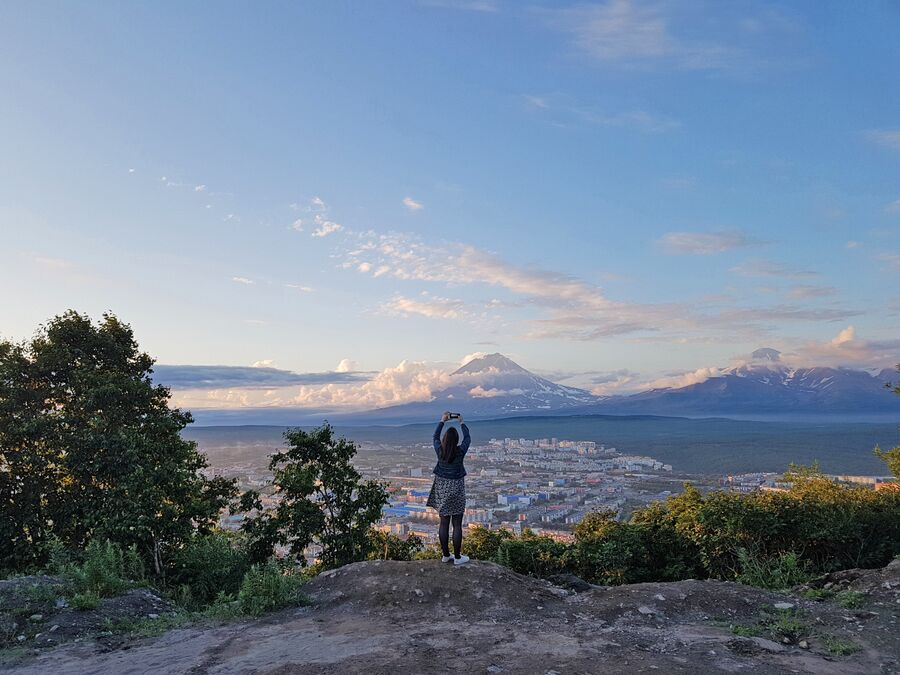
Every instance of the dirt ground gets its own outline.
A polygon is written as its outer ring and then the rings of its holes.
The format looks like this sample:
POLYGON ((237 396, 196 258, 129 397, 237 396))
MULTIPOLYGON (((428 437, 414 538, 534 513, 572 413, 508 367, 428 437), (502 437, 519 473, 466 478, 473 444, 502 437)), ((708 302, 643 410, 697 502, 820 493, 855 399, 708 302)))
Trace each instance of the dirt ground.
POLYGON ((475 562, 459 568, 437 562, 375 562, 356 563, 317 577, 306 589, 313 604, 277 613, 258 621, 175 629, 159 637, 113 646, 84 641, 24 655, 11 669, 23 674, 72 673, 306 674, 489 673, 729 673, 900 674, 900 560, 881 570, 852 570, 818 580, 788 596, 727 582, 693 581, 611 587, 588 586, 573 579, 557 579, 560 585, 521 576, 492 563, 475 562))

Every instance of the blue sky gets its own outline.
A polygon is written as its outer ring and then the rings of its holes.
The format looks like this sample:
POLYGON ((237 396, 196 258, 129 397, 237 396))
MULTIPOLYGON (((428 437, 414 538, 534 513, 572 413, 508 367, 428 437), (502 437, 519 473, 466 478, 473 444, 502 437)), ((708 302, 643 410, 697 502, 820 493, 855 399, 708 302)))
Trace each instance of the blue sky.
POLYGON ((767 344, 797 362, 879 367, 900 361, 900 86, 900 9, 895 3, 605 2, 575 4, 449 0, 428 2, 188 3, 26 3, 0 8, 0 293, 0 336, 23 340, 40 323, 70 307, 93 315, 110 310, 132 324, 143 347, 165 364, 275 367, 302 377, 282 390, 206 384, 179 401, 191 405, 368 405, 426 396, 467 353, 502 351, 532 370, 604 393, 703 375, 767 344), (378 373, 369 384, 321 374, 336 371, 378 373))

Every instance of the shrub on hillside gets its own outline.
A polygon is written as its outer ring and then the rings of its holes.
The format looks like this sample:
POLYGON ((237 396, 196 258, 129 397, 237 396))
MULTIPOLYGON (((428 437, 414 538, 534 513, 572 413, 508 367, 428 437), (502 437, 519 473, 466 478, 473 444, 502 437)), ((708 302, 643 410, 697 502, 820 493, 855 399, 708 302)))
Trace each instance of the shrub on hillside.
POLYGON ((244 614, 255 616, 291 605, 302 603, 303 597, 301 591, 305 578, 295 570, 286 567, 273 559, 263 564, 251 567, 244 576, 237 598, 239 610, 244 614))
POLYGON ((493 560, 510 568, 519 573, 542 577, 560 573, 566 570, 566 564, 564 557, 567 548, 566 544, 557 541, 549 537, 536 535, 527 531, 518 537, 513 537, 503 540, 500 544, 493 560))
POLYGON ((144 582, 145 576, 143 563, 134 545, 124 549, 118 544, 108 541, 101 542, 94 539, 85 549, 80 562, 65 562, 62 567, 54 570, 68 582, 75 593, 99 598, 114 596, 134 586, 144 582))
POLYGON ((740 568, 735 580, 745 584, 775 590, 782 590, 789 589, 807 581, 813 576, 809 571, 810 565, 797 553, 793 551, 783 552, 775 556, 767 557, 751 552, 746 549, 740 549, 737 554, 740 568))
POLYGON ((245 574, 250 566, 249 559, 234 537, 222 532, 217 532, 208 535, 194 537, 172 555, 172 562, 168 579, 168 585, 178 590, 179 603, 192 609, 207 605, 214 601, 219 593, 234 594, 238 592, 245 574))
POLYGON ((373 529, 369 533, 369 551, 367 559, 372 560, 391 560, 406 561, 417 559, 420 553, 424 551, 425 547, 421 538, 415 535, 410 535, 404 539, 392 534, 373 529))
POLYGON ((465 552, 470 558, 481 560, 494 560, 503 542, 513 537, 513 533, 505 529, 490 529, 480 526, 469 528, 464 539, 465 552))

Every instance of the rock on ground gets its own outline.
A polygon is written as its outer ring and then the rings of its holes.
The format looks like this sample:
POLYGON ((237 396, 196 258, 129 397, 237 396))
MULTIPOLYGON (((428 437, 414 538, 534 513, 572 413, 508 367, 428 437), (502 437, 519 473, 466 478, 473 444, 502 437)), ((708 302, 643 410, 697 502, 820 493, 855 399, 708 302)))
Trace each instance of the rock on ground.
POLYGON ((92 642, 68 645, 31 656, 16 667, 20 673, 188 673, 194 675, 221 673, 298 674, 365 673, 369 675, 408 673, 733 673, 900 674, 900 602, 900 563, 881 570, 860 570, 849 584, 866 591, 866 604, 852 611, 828 601, 819 602, 726 582, 690 581, 611 587, 584 586, 568 579, 567 588, 516 574, 500 566, 478 561, 459 568, 436 561, 406 562, 373 561, 353 564, 319 576, 306 587, 312 605, 276 613, 257 621, 173 630, 159 638, 135 642, 113 651, 92 642), (841 656, 828 650, 838 644, 853 646, 857 653, 841 656), (787 601, 795 607, 779 612, 773 605, 787 601))

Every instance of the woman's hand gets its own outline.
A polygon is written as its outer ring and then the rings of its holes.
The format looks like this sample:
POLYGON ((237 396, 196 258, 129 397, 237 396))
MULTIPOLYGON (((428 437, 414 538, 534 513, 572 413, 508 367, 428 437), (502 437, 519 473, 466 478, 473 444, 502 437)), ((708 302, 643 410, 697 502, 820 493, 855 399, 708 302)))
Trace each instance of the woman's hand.
POLYGON ((449 415, 450 415, 449 411, 445 411, 442 416, 441 421, 442 422, 447 422, 449 419, 449 415))

